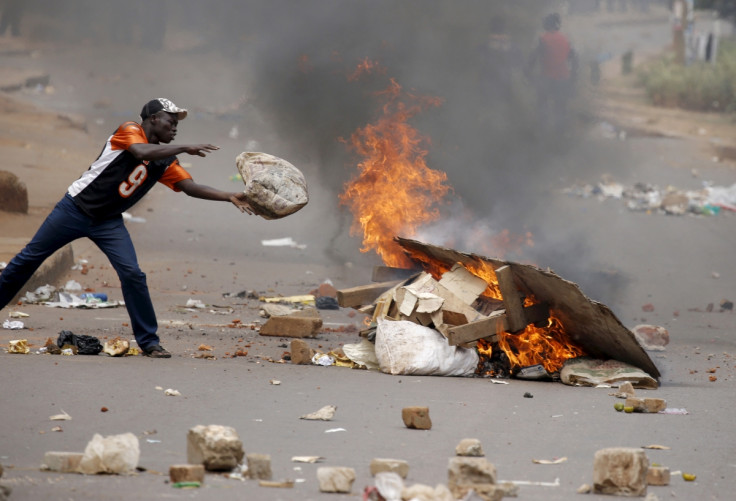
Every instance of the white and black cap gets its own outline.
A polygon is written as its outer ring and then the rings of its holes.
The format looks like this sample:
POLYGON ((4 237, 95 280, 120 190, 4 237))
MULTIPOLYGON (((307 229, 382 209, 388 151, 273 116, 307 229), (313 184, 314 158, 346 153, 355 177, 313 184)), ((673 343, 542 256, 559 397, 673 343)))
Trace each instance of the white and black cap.
POLYGON ((160 111, 164 111, 172 114, 176 114, 178 120, 184 120, 189 112, 186 109, 177 107, 171 100, 163 98, 157 98, 146 103, 142 109, 140 117, 142 121, 160 111))

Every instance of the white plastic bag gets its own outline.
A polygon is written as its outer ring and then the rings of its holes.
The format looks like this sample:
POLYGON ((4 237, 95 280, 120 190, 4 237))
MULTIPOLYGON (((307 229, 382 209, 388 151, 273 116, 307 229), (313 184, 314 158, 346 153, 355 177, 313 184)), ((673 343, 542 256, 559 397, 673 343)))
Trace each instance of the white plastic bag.
POLYGON ((120 474, 133 473, 138 464, 140 453, 138 437, 131 433, 103 437, 96 433, 86 447, 79 466, 80 473, 89 474, 105 473, 120 474))
POLYGON ((244 183, 246 198, 257 214, 267 219, 278 219, 289 215, 301 209, 308 201, 307 185, 303 174, 297 168, 287 161, 269 154, 256 152, 243 152, 235 160, 244 183))
POLYGON ((447 339, 433 329, 419 325, 409 321, 394 321, 386 319, 380 319, 378 323, 375 346, 376 355, 382 372, 397 375, 471 376, 475 372, 479 359, 477 352, 473 349, 462 348, 449 345, 447 339))

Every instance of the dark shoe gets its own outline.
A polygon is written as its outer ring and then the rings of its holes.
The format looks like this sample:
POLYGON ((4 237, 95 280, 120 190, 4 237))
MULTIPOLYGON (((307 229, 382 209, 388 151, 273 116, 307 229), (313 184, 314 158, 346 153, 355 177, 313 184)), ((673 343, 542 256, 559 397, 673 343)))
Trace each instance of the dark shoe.
POLYGON ((156 358, 171 358, 172 354, 159 345, 155 345, 143 350, 144 355, 149 357, 156 358))

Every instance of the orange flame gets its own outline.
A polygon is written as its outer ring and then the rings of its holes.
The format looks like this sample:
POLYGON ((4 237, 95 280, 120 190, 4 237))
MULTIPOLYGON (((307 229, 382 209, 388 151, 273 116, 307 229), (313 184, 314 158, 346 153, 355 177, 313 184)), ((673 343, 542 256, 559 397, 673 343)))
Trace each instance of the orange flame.
POLYGON ((505 352, 509 359, 512 369, 541 364, 550 374, 559 371, 566 360, 581 356, 584 352, 570 341, 561 322, 555 316, 550 316, 547 327, 539 328, 529 324, 524 331, 514 334, 499 331, 499 348, 505 352))
POLYGON ((349 82, 356 81, 364 75, 373 73, 382 74, 386 74, 386 68, 380 65, 381 64, 377 61, 366 58, 360 63, 359 63, 355 71, 346 77, 349 82))
POLYGON ((354 218, 350 235, 363 234, 363 245, 361 252, 376 251, 387 266, 412 267, 412 263, 393 239, 395 235, 414 236, 417 228, 438 218, 440 213, 434 205, 441 201, 451 188, 445 184, 447 177, 445 173, 428 168, 425 162, 427 152, 421 145, 427 141, 406 121, 428 106, 439 106, 440 99, 415 96, 402 92, 401 86, 391 78, 390 86, 377 94, 387 100, 383 107, 383 114, 374 124, 369 124, 353 133, 350 139, 350 147, 364 159, 358 164, 359 174, 345 185, 344 191, 339 197, 341 204, 349 206, 354 218))

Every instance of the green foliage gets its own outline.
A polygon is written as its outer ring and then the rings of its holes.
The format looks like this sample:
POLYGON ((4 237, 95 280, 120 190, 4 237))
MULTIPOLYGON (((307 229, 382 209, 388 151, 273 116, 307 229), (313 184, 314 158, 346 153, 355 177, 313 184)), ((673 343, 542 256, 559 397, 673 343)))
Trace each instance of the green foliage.
POLYGON ((686 109, 704 111, 723 111, 732 112, 736 111, 736 40, 723 40, 720 46, 716 63, 698 62, 685 66, 677 64, 672 56, 661 58, 638 72, 639 81, 645 87, 647 95, 654 105, 668 107, 680 107, 686 109))

